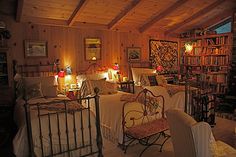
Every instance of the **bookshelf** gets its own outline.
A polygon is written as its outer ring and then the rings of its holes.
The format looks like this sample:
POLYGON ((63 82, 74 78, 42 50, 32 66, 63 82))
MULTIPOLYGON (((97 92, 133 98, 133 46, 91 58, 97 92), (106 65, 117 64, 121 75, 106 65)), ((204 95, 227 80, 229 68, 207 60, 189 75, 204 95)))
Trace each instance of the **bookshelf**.
POLYGON ((228 80, 231 63, 232 49, 232 33, 225 33, 227 34, 210 35, 206 35, 198 37, 192 38, 181 39, 180 44, 180 56, 181 54, 180 63, 181 67, 180 71, 181 75, 185 75, 187 68, 191 69, 191 75, 193 81, 198 81, 195 83, 206 82, 210 83, 214 93, 221 94, 225 94, 228 87, 228 80), (193 48, 191 52, 185 52, 185 46, 184 48, 185 43, 189 43, 191 41, 193 48))
POLYGON ((229 80, 229 94, 232 95, 236 96, 236 89, 235 91, 236 87, 236 11, 233 16, 233 22, 232 26, 233 34, 233 39, 232 54, 232 61, 230 73, 229 80))
POLYGON ((7 60, 8 58, 7 54, 8 48, 2 47, 0 47, 0 87, 8 87, 9 82, 8 69, 8 64, 7 60))

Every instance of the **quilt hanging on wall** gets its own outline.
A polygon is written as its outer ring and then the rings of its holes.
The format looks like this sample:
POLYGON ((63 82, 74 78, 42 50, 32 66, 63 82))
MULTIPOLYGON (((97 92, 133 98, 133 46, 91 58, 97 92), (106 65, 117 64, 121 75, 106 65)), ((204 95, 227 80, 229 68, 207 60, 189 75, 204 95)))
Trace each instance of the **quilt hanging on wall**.
POLYGON ((175 71, 177 70, 178 60, 178 44, 177 42, 161 40, 155 40, 151 39, 149 42, 150 52, 149 59, 151 63, 153 68, 155 68, 159 66, 162 66, 163 70, 168 72, 175 71))

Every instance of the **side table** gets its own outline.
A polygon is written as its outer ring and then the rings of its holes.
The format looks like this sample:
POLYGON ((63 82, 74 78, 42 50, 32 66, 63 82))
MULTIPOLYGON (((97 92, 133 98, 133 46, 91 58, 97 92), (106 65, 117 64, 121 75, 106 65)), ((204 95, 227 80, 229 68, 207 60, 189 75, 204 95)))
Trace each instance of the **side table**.
POLYGON ((66 96, 71 99, 73 100, 78 99, 80 98, 81 94, 80 93, 80 89, 78 88, 73 88, 69 89, 66 93, 66 96))
POLYGON ((133 93, 134 93, 134 81, 130 80, 131 81, 127 81, 117 82, 117 83, 119 86, 119 90, 124 92, 133 93))

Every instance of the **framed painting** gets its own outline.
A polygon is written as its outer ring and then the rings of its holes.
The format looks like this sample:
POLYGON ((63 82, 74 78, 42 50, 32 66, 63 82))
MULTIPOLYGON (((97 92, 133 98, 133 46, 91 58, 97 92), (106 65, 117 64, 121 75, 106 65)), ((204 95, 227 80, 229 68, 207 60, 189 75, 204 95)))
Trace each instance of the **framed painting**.
POLYGON ((36 41, 32 40, 25 40, 24 42, 24 46, 25 56, 26 58, 31 57, 46 57, 48 56, 47 51, 47 41, 40 41, 34 40, 36 41))
POLYGON ((100 60, 101 58, 101 39, 99 38, 85 38, 85 60, 88 61, 93 61, 100 60))
POLYGON ((128 61, 133 62, 142 60, 141 59, 141 48, 139 47, 128 47, 127 49, 128 61))

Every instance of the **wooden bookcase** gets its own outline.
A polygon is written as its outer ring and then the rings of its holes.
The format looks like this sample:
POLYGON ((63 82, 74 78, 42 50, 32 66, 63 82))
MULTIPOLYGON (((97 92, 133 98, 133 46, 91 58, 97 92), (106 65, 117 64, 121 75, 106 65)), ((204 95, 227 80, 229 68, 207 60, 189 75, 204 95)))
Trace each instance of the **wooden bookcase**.
POLYGON ((0 87, 8 87, 9 83, 8 67, 8 52, 7 54, 8 48, 4 47, 0 47, 0 87))
POLYGON ((11 61, 9 53, 9 48, 7 47, 0 47, 0 89, 1 87, 0 94, 0 112, 1 112, 3 108, 3 112, 5 112, 5 109, 9 109, 9 106, 12 110, 13 98, 13 91, 12 82, 10 82, 10 79, 12 79, 12 76, 10 76, 10 69, 11 61))
POLYGON ((181 74, 184 75, 186 74, 186 68, 190 68, 192 79, 193 81, 197 81, 198 84, 199 81, 206 82, 210 83, 213 87, 214 93, 221 94, 225 94, 228 87, 228 80, 231 63, 232 49, 232 36, 231 32, 226 34, 210 35, 201 36, 195 38, 181 39, 180 44, 180 56, 181 74), (187 53, 184 46, 184 44, 190 42, 193 46, 192 51, 187 53))
POLYGON ((233 16, 232 27, 233 35, 233 39, 232 54, 232 63, 230 72, 229 81, 229 93, 227 94, 236 96, 236 89, 235 91, 236 87, 236 11, 233 16))

